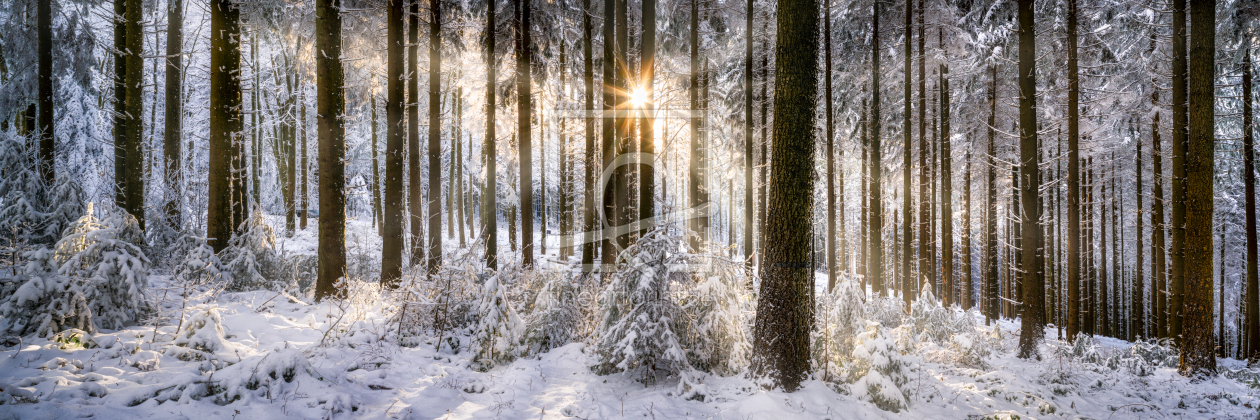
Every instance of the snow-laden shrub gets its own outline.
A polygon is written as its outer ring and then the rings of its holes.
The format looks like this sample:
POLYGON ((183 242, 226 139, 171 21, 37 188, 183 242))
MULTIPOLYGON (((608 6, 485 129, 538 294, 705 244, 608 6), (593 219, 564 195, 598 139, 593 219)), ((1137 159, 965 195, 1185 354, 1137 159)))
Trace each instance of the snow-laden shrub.
POLYGON ((599 362, 593 369, 602 374, 622 372, 645 383, 653 383, 666 378, 677 378, 679 394, 692 394, 699 389, 697 369, 726 375, 738 371, 747 360, 746 319, 743 309, 747 299, 742 289, 743 272, 736 263, 718 257, 690 254, 681 237, 667 235, 665 230, 660 229, 647 233, 619 256, 617 267, 600 296, 601 332, 596 344, 599 362))
POLYGON ((226 285, 227 269, 203 237, 184 236, 179 241, 186 250, 183 259, 173 268, 172 283, 184 289, 183 293, 187 299, 190 293, 206 287, 216 289, 226 285))
POLYGON ((539 272, 539 289, 527 318, 525 335, 526 353, 535 354, 546 352, 569 343, 576 339, 581 316, 578 299, 577 279, 569 277, 568 272, 552 271, 550 272, 539 272))
POLYGON ((215 354, 232 348, 232 344, 227 341, 222 319, 219 309, 216 305, 206 305, 193 308, 188 319, 182 320, 173 343, 174 347, 168 347, 166 354, 186 361, 193 360, 203 360, 211 358, 215 354))
MULTIPOLYGON (((687 256, 687 269, 692 270, 691 279, 681 275, 683 282, 675 282, 672 286, 683 310, 685 319, 692 321, 690 329, 694 336, 688 349, 688 355, 693 367, 703 371, 725 376, 736 374, 747 365, 750 352, 750 344, 747 339, 748 316, 747 310, 751 300, 742 284, 746 278, 743 264, 724 258, 702 254, 687 256)), ((670 275, 681 274, 672 271, 670 275)))
POLYGON ((275 276, 268 276, 279 270, 282 263, 275 250, 276 241, 273 228, 265 221, 260 208, 254 208, 249 218, 241 223, 237 231, 228 244, 219 254, 219 258, 226 268, 231 280, 228 291, 242 291, 266 289, 276 290, 284 286, 273 280, 275 276))
POLYGON ((672 237, 655 230, 641 238, 618 257, 617 267, 601 296, 601 308, 603 312, 602 333, 596 345, 600 361, 595 370, 601 374, 625 372, 630 376, 646 383, 654 383, 667 377, 678 377, 680 390, 685 386, 697 383, 687 353, 690 335, 682 307, 671 299, 671 265, 677 266, 682 255, 680 238, 672 237))
MULTIPOLYGON (((480 308, 482 283, 495 274, 485 269, 484 264, 470 253, 459 253, 449 258, 433 275, 427 274, 424 267, 418 266, 404 272, 399 288, 392 293, 392 303, 398 310, 399 331, 404 345, 415 346, 420 335, 429 332, 446 337, 450 331, 475 325, 477 321, 476 311, 480 308)), ((501 283, 512 278, 501 270, 498 275, 501 283)), ((510 292, 505 290, 508 300, 518 302, 510 292)))
POLYGON ((497 275, 486 280, 481 292, 482 298, 477 310, 478 322, 470 346, 474 354, 473 365, 484 371, 498 364, 508 362, 515 358, 520 352, 525 325, 512 307, 497 275))
POLYGON ((55 343, 58 343, 58 347, 63 350, 72 349, 85 349, 96 348, 98 346, 91 334, 83 330, 75 328, 67 328, 53 335, 49 340, 55 343))
POLYGON ((52 250, 42 247, 24 254, 28 261, 24 268, 24 273, 15 278, 21 285, 0 304, 0 330, 7 334, 22 335, 34 334, 39 337, 49 337, 68 328, 94 332, 93 313, 89 299, 87 280, 80 278, 72 278, 58 274, 52 250))
POLYGON ((909 363, 898 351, 891 335, 882 331, 879 322, 868 322, 866 331, 857 336, 857 344, 853 351, 854 366, 850 373, 858 378, 851 387, 855 396, 862 400, 871 402, 883 410, 897 412, 908 408, 908 390, 902 389, 908 382, 909 363))
POLYGON ((134 217, 122 211, 101 211, 103 218, 95 218, 93 206, 89 204, 85 215, 70 225, 64 237, 58 241, 54 249, 54 256, 59 264, 58 273, 75 281, 85 281, 85 289, 96 327, 108 329, 119 329, 133 324, 150 310, 150 299, 145 291, 149 261, 138 245, 143 243, 144 237, 134 217))
POLYGON ((1077 334, 1076 338, 1073 342, 1068 354, 1076 360, 1087 363, 1096 364, 1103 364, 1107 358, 1103 353, 1101 348, 1097 341, 1093 336, 1086 334, 1077 334))
POLYGON ((217 394, 217 402, 221 404, 230 403, 239 400, 252 400, 269 401, 268 396, 276 396, 289 389, 298 387, 293 382, 300 375, 307 375, 321 379, 310 366, 305 355, 295 349, 283 349, 260 356, 250 357, 214 373, 213 377, 217 381, 216 386, 209 390, 211 394, 217 394))
POLYGON ((890 330, 902 325, 906 320, 906 307, 902 298, 897 296, 885 296, 881 294, 875 294, 867 299, 866 304, 866 319, 872 321, 878 322, 882 328, 890 330))
POLYGON ((866 324, 862 291, 858 282, 842 278, 831 291, 817 296, 815 303, 815 322, 817 326, 812 332, 811 343, 811 355, 815 372, 820 372, 824 381, 835 381, 845 377, 849 358, 852 353, 854 340, 858 333, 865 330, 866 324))
POLYGON ((0 237, 16 242, 46 244, 51 244, 58 236, 61 231, 51 232, 45 230, 45 221, 47 217, 48 189, 38 171, 39 160, 37 155, 38 147, 30 137, 16 135, 10 131, 0 131, 0 237))

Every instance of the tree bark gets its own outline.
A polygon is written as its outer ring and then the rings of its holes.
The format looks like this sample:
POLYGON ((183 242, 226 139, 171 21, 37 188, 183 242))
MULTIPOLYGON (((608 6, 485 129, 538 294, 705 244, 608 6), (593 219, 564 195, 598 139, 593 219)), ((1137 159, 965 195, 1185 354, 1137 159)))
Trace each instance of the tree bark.
POLYGON ((832 71, 831 20, 830 16, 831 6, 830 0, 824 0, 823 4, 824 38, 824 93, 827 176, 827 245, 826 250, 828 281, 828 291, 833 290, 837 281, 836 248, 836 189, 833 110, 832 71))
MULTIPOLYGON (((940 221, 941 225, 941 251, 942 269, 941 273, 942 295, 942 300, 947 306, 955 303, 955 295, 953 251, 952 167, 950 112, 949 68, 943 61, 940 65, 940 117, 941 121, 940 144, 940 155, 941 169, 940 173, 941 193, 940 201, 941 205, 940 221)), ((943 31, 938 31, 938 42, 943 50, 943 31)))
MULTIPOLYGON (((51 0, 37 1, 37 62, 38 109, 39 141, 39 173, 46 187, 51 188, 55 181, 55 145, 52 74, 52 22, 51 0)), ((129 46, 141 45, 143 33, 138 30, 140 22, 128 20, 128 25, 135 24, 128 29, 136 28, 138 34, 133 38, 128 35, 129 46)), ((127 2, 129 9, 123 18, 140 15, 141 4, 137 2, 127 2)), ((141 64, 140 50, 130 50, 135 55, 137 74, 141 64)), ((140 85, 139 75, 136 80, 131 81, 133 85, 140 85)), ((143 227, 143 212, 137 216, 143 227)), ((133 114, 134 121, 139 122, 139 113, 133 114)), ((139 104, 140 99, 137 98, 135 103, 139 104)), ((137 128, 137 133, 141 130, 137 128)))
POLYGON ((1172 270, 1169 288, 1169 333, 1179 348, 1182 344, 1182 335, 1183 297, 1185 276, 1186 214, 1187 193, 1186 189, 1187 163, 1187 86, 1186 27, 1186 0, 1173 0, 1172 45, 1172 168, 1172 242, 1171 246, 1172 270))
MULTIPOLYGON (((116 205, 136 218, 142 231, 145 225, 144 190, 144 173, 145 163, 142 114, 143 110, 143 32, 141 24, 143 17, 141 0, 115 0, 115 100, 114 131, 116 205)), ((48 76, 48 90, 42 89, 45 82, 43 64, 39 62, 40 110, 38 120, 32 119, 32 126, 38 123, 40 140, 40 176, 47 182, 53 178, 51 160, 52 144, 51 72, 48 76), (44 112, 49 113, 45 129, 44 112)), ((234 9, 222 10, 222 14, 236 16, 240 13, 234 9)), ((49 6, 47 2, 39 2, 41 10, 49 6)), ((39 56, 43 55, 41 42, 39 56)), ((42 13, 37 19, 45 19, 42 13)), ((226 48, 237 48, 233 45, 226 48)))
POLYGON ((755 211, 755 192, 753 180, 754 166, 753 135, 753 94, 753 65, 754 61, 753 50, 754 37, 753 24, 755 16, 754 11, 754 0, 746 0, 746 13, 744 86, 745 114, 744 126, 745 194, 744 224, 743 228, 744 257, 747 270, 752 271, 756 252, 756 244, 753 239, 754 229, 753 219, 755 211))
POLYGON ((1022 219, 1023 265, 1028 271, 1023 277, 1024 292, 1019 357, 1029 359, 1040 359, 1038 348, 1044 332, 1044 285, 1042 231, 1038 224, 1041 217, 1039 191, 1041 182, 1039 173, 1040 157, 1038 146, 1036 92, 1034 12, 1033 0, 1020 0, 1018 4, 1019 35, 1020 117, 1021 143, 1020 147, 1022 219))
MULTIPOLYGON (((233 193, 236 176, 234 171, 240 148, 239 144, 243 123, 241 116, 242 91, 239 76, 240 69, 239 24, 240 13, 232 0, 217 0, 211 5, 210 52, 210 67, 221 71, 210 72, 208 166, 207 242, 217 252, 225 248, 235 232, 234 209, 240 207, 239 196, 233 193)), ((119 164, 126 164, 125 154, 121 162, 116 159, 116 172, 119 164)), ((118 1, 115 6, 124 5, 127 1, 118 1)), ((116 85, 116 92, 126 92, 116 85)))
POLYGON ((489 269, 494 270, 498 269, 497 258, 498 251, 497 244, 497 164, 498 156, 496 148, 497 143, 495 125, 497 78, 497 61, 495 56, 496 40, 496 16, 495 1, 487 2, 486 22, 484 37, 486 48, 486 66, 487 70, 486 91, 486 115, 485 136, 483 146, 484 176, 485 187, 483 192, 482 219, 482 233, 484 240, 486 264, 489 269))
POLYGON ((589 273, 594 262, 596 250, 596 240, 592 232, 596 228, 595 211, 597 191, 602 193, 603 186, 597 184, 598 180, 595 170, 599 158, 596 154, 595 121, 594 115, 589 115, 595 112, 594 95, 593 50, 592 46, 593 30, 591 19, 593 13, 591 9, 590 0, 583 0, 582 6, 583 10, 583 37, 582 41, 583 57, 584 109, 587 117, 583 118, 586 147, 586 151, 584 163, 585 194, 584 201, 584 238, 582 248, 583 273, 589 273))
POLYGON ((1081 255, 1080 244, 1081 234, 1079 144, 1079 88, 1078 43, 1077 37, 1078 23, 1077 0, 1068 0, 1067 21, 1068 81, 1067 105, 1068 119, 1068 169, 1067 178, 1068 222, 1067 245, 1067 341, 1074 341, 1077 333, 1081 331, 1080 320, 1081 255))
POLYGON ((1215 155, 1214 122, 1215 117, 1215 0, 1190 0, 1189 5, 1191 39, 1188 72, 1189 76, 1189 130, 1186 147, 1185 170, 1185 204, 1184 283, 1185 291, 1182 338, 1179 372, 1186 376, 1208 375, 1216 372, 1214 321, 1213 258, 1214 171, 1215 155))
POLYGON ((1255 156, 1253 114, 1252 69, 1251 50, 1245 46, 1243 68, 1243 105, 1244 175, 1247 237, 1246 306, 1246 357, 1251 364, 1260 359, 1260 279, 1260 273, 1257 268, 1257 241, 1255 156))
MULTIPOLYGON (((386 60, 386 141, 384 199, 379 230, 382 234, 382 253, 381 284, 387 287, 394 288, 398 286, 402 274, 404 239, 404 161, 404 128, 402 124, 404 109, 408 106, 405 102, 404 57, 403 26, 406 18, 403 0, 390 0, 388 14, 386 60)), ((373 122, 372 134, 374 146, 376 142, 376 108, 373 96, 372 116, 373 122)), ((377 172, 377 163, 374 158, 373 171, 377 172)))
POLYGON ((885 292, 883 267, 884 263, 882 234, 883 226, 881 175, 882 158, 880 136, 881 128, 880 105, 880 69, 879 56, 880 52, 879 17, 880 11, 879 2, 873 2, 872 42, 872 83, 870 160, 868 164, 870 173, 869 186, 869 202, 868 239, 869 253, 867 257, 867 268, 875 295, 885 292))
POLYGON ((345 250, 345 173, 343 160, 345 155, 344 124, 342 117, 344 113, 344 72, 341 62, 341 21, 339 0, 316 0, 316 23, 315 58, 318 93, 317 113, 319 144, 319 241, 318 246, 319 264, 315 295, 317 300, 332 297, 343 297, 345 290, 336 286, 338 279, 344 276, 346 263, 345 250))
POLYGON ((442 263, 443 251, 442 243, 441 196, 441 89, 441 31, 442 25, 441 0, 430 0, 430 8, 431 18, 429 26, 429 84, 428 171, 428 232, 427 269, 430 274, 434 274, 442 263))
POLYGON ((420 155, 419 116, 419 24, 420 0, 411 0, 410 10, 407 17, 408 31, 407 52, 408 56, 407 85, 408 96, 406 100, 407 114, 407 179, 409 183, 407 191, 410 232, 410 265, 416 266, 424 262, 427 248, 425 241, 424 197, 420 155))
MULTIPOLYGON (((654 138, 654 89, 653 85, 656 49, 656 0, 642 0, 640 61, 639 88, 644 91, 646 109, 640 111, 642 116, 639 121, 641 134, 639 151, 645 156, 654 156, 655 151, 654 138)), ((655 179, 654 162, 639 162, 639 190, 638 217, 640 221, 651 220, 655 214, 655 179)), ((646 222, 641 222, 641 234, 645 234, 650 227, 646 222)))
POLYGON ((182 23, 183 14, 182 10, 183 0, 168 0, 165 83, 165 105, 163 149, 167 190, 167 194, 165 207, 167 222, 172 230, 180 231, 182 227, 182 215, 183 179, 181 153, 182 140, 182 70, 182 23))
POLYGON ((995 139, 996 135, 995 122, 996 113, 997 75, 996 65, 990 65, 991 83, 989 89, 990 112, 987 123, 987 173, 986 183, 988 191, 985 205, 987 218, 986 235, 986 277, 983 304, 985 311, 987 326, 998 317, 999 309, 998 291, 999 273, 998 269, 997 208, 996 157, 995 139))
POLYGON ((809 370, 809 334, 813 315, 812 306, 813 280, 810 258, 812 238, 811 222, 813 206, 813 196, 798 191, 813 191, 814 183, 813 171, 816 131, 813 119, 817 108, 817 72, 819 41, 818 27, 819 7, 817 0, 783 0, 778 3, 775 81, 774 160, 771 164, 772 184, 769 192, 767 233, 773 232, 774 241, 768 241, 761 273, 762 280, 756 318, 751 376, 768 379, 767 385, 790 392, 799 389, 809 370))

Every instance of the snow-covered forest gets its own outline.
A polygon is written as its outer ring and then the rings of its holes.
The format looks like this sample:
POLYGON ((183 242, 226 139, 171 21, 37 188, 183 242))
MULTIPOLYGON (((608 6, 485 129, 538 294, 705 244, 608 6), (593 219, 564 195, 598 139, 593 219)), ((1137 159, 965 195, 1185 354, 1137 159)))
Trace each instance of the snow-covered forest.
POLYGON ((0 0, 0 418, 688 418, 951 419, 1260 419, 1260 306, 1253 76, 1260 47, 1260 3, 1243 0, 0 0))

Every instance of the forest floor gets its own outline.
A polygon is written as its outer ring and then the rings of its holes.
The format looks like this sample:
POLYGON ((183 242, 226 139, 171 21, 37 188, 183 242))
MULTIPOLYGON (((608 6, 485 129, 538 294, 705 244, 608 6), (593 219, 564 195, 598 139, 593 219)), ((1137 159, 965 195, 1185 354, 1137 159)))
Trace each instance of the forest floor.
MULTIPOLYGON (((33 339, 0 350, 0 419, 131 418, 196 419, 360 418, 436 419, 475 418, 533 419, 548 418, 615 419, 623 418, 812 419, 1164 419, 1256 419, 1260 393, 1241 362, 1226 358, 1220 363, 1233 373, 1194 383, 1165 366, 1140 377, 1127 370, 1063 356, 1068 344, 1056 339, 1056 330, 1048 329, 1041 362, 1015 358, 1019 323, 1000 321, 1001 338, 984 370, 933 362, 925 355, 907 355, 912 364, 908 377, 910 408, 900 413, 887 412, 811 378, 798 392, 764 391, 743 377, 705 377, 703 398, 685 399, 671 395, 675 384, 647 386, 618 374, 600 376, 590 370, 597 360, 588 344, 574 343, 482 373, 469 368, 471 355, 445 347, 435 350, 436 337, 421 337, 410 347, 393 340, 381 340, 391 327, 375 305, 305 304, 265 291, 222 294, 215 303, 225 334, 214 353, 191 352, 171 344, 177 325, 141 326, 100 333, 76 343, 33 339), (357 322, 342 323, 348 313, 357 322)), ((314 253, 312 231, 283 242, 289 252, 314 253)), ((1124 352, 1131 343, 1099 338, 1099 354, 1124 352)), ((351 236, 372 238, 370 225, 352 222, 351 236)), ((151 276, 151 288, 161 289, 165 276, 151 276)), ((204 312, 205 306, 186 309, 188 313, 204 312)), ((360 246, 374 247, 366 238, 360 246)), ((468 343, 465 335, 453 338, 468 343)))

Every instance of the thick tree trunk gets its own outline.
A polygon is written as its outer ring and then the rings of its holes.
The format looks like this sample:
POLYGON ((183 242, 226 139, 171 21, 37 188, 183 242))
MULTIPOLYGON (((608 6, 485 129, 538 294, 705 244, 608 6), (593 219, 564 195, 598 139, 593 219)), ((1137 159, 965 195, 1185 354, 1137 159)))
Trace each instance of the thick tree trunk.
MULTIPOLYGON (((601 167, 603 171, 609 171, 617 154, 619 140, 616 129, 617 113, 616 75, 617 71, 616 38, 616 20, 617 0, 604 0, 602 31, 603 35, 603 59, 601 64, 602 78, 602 102, 603 117, 602 122, 601 167)), ((602 237, 601 256, 601 275, 606 278, 612 274, 611 269, 620 250, 617 236, 612 228, 620 223, 617 195, 623 194, 620 171, 615 171, 605 184, 598 186, 600 190, 600 204, 604 209, 602 221, 600 219, 602 237)))
POLYGON ((1189 8, 1191 37, 1189 68, 1189 121, 1185 160, 1185 202, 1184 285, 1185 297, 1182 315, 1184 319, 1179 372, 1186 376, 1214 374, 1216 370, 1214 322, 1213 257, 1214 172, 1215 154, 1215 0, 1190 0, 1189 8))
POLYGON ((919 191, 919 276, 914 276, 912 268, 913 216, 911 176, 912 172, 912 83, 912 42, 914 25, 912 0, 906 0, 905 27, 906 40, 904 48, 904 72, 903 153, 903 174, 902 249, 903 261, 901 282, 903 300, 908 314, 915 287, 931 280, 925 277, 924 269, 929 258, 927 243, 928 239, 926 207, 927 199, 926 147, 925 126, 926 94, 924 47, 924 37, 922 24, 924 1, 919 0, 919 12, 920 17, 919 38, 920 123, 919 162, 920 174, 918 187, 919 191))
MULTIPOLYGON (((401 79, 404 71, 403 53, 404 49, 403 28, 405 16, 404 0, 389 0, 386 58, 386 138, 384 200, 379 229, 382 234, 382 255, 381 284, 388 287, 397 287, 402 273, 405 223, 404 219, 404 128, 402 124, 405 102, 405 80, 401 79)), ((372 133, 374 146, 376 141, 376 108, 373 96, 373 124, 372 133)), ((377 171, 375 159, 372 170, 377 171)))
MULTIPOLYGON (((207 243, 217 252, 225 248, 234 234, 236 227, 233 223, 234 209, 239 208, 239 196, 233 193, 237 177, 234 170, 239 153, 241 132, 243 128, 241 113, 242 92, 239 76, 240 71, 239 24, 240 12, 231 0, 217 0, 211 5, 210 52, 210 67, 221 71, 210 72, 208 167, 207 243)), ((116 165, 126 164, 125 155, 122 162, 116 161, 116 165)), ((116 85, 116 92, 125 92, 116 85)), ((127 2, 119 1, 119 5, 127 2)))
POLYGON ((827 224, 826 251, 828 282, 828 291, 833 290, 837 281, 836 246, 837 233, 836 228, 836 205, 834 127, 833 116, 832 67, 831 20, 830 16, 831 6, 830 0, 824 0, 823 4, 824 38, 823 46, 824 50, 824 83, 826 154, 827 192, 827 224))
MULTIPOLYGON (((136 218, 142 230, 145 225, 144 188, 145 149, 143 139, 143 122, 141 118, 143 111, 143 32, 141 24, 143 17, 141 0, 120 0, 115 2, 115 87, 114 141, 115 163, 116 205, 136 218)), ((32 118, 32 125, 40 128, 40 176, 47 182, 53 179, 51 154, 43 151, 52 152, 52 133, 51 74, 48 75, 48 89, 43 91, 44 71, 40 62, 39 75, 41 90, 39 101, 41 110, 38 119, 32 118), (44 112, 48 112, 46 129, 44 121, 44 112)), ((239 12, 234 9, 222 11, 220 18, 238 16, 239 12)), ((40 2, 40 9, 50 6, 45 2, 40 2)), ((41 44, 39 55, 43 55, 41 44)), ((226 48, 237 48, 233 45, 226 48)))
POLYGON ((345 253, 345 173, 343 160, 345 156, 344 123, 342 117, 344 113, 344 72, 341 62, 341 31, 340 0, 316 0, 316 19, 315 59, 318 95, 317 112, 319 147, 319 241, 318 246, 319 264, 315 295, 317 300, 329 297, 344 296, 344 289, 336 287, 337 280, 345 275, 346 258, 345 253))
POLYGON ((813 316, 812 306, 813 280, 810 258, 812 238, 813 197, 798 191, 814 191, 813 168, 816 134, 813 118, 817 107, 817 72, 819 40, 818 28, 819 10, 817 0, 785 0, 778 3, 775 84, 774 150, 767 231, 776 239, 767 243, 754 334, 754 350, 751 368, 752 376, 765 378, 769 386, 791 392, 799 388, 809 369, 809 334, 813 316))
POLYGON ((1042 231, 1038 224, 1041 218, 1040 193, 1040 154, 1038 148, 1036 92, 1034 14, 1033 0, 1019 0, 1019 42, 1020 128, 1021 141, 1020 145, 1022 218, 1023 265, 1028 271, 1023 277, 1024 292, 1019 357, 1040 359, 1038 348, 1044 332, 1044 285, 1042 231))
POLYGON ((167 184, 165 209, 167 222, 172 230, 180 231, 182 227, 182 191, 183 179, 181 153, 182 140, 182 61, 182 21, 183 15, 182 10, 183 0, 168 0, 165 83, 165 123, 163 145, 166 182, 167 184))

